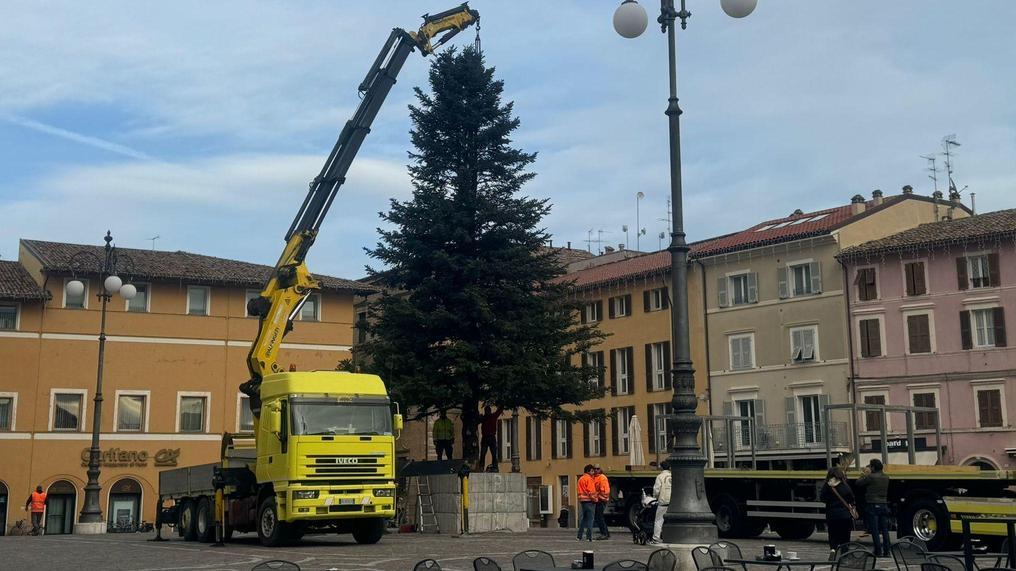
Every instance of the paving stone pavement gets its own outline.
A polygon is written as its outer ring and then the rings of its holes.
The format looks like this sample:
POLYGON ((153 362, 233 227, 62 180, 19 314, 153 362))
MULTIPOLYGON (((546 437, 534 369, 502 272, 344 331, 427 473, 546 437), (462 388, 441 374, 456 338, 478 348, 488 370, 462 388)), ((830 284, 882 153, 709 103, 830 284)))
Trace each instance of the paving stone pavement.
MULTIPOLYGON (((271 549, 260 546, 254 534, 240 534, 224 547, 188 542, 173 537, 171 541, 159 543, 148 541, 154 534, 110 534, 99 536, 0 537, 0 570, 38 570, 227 571, 245 571, 266 560, 280 559, 296 562, 303 570, 376 571, 410 571, 416 562, 425 558, 437 559, 445 571, 471 571, 473 558, 483 555, 496 560, 506 571, 511 569, 511 556, 526 549, 541 549, 552 553, 560 565, 568 565, 571 560, 580 558, 583 550, 594 550, 597 564, 627 558, 645 561, 656 546, 635 546, 628 531, 615 529, 610 540, 578 543, 574 529, 535 528, 525 533, 499 532, 467 536, 404 534, 389 534, 376 546, 357 545, 349 535, 309 536, 296 546, 271 549)), ((825 559, 828 553, 824 534, 818 534, 805 541, 784 541, 774 536, 738 541, 746 557, 761 554, 763 544, 772 543, 783 551, 797 551, 801 559, 825 559)), ((879 560, 879 568, 894 568, 891 560, 879 560)), ((828 571, 828 565, 815 570, 828 571)))

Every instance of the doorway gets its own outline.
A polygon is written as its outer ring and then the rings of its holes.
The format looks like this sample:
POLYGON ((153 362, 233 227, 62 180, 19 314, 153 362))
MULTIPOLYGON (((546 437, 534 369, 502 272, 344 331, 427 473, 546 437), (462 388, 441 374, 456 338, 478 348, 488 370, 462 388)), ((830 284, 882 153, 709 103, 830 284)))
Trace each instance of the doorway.
POLYGON ((108 515, 107 528, 109 532, 132 532, 136 530, 139 522, 142 493, 141 485, 135 480, 131 478, 122 478, 110 487, 109 500, 107 510, 108 515))
POLYGON ((820 399, 820 395, 805 395, 799 397, 802 410, 803 430, 804 444, 814 444, 824 442, 822 435, 822 417, 820 399))
POLYGON ((72 483, 65 480, 60 480, 51 484, 47 492, 48 500, 45 522, 45 535, 69 534, 73 532, 74 517, 76 509, 76 490, 72 483))

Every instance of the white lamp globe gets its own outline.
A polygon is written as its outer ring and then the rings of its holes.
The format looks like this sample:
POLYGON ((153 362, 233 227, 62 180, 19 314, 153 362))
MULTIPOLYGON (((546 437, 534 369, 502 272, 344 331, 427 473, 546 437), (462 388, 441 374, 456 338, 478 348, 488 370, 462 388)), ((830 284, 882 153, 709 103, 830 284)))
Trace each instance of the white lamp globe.
POLYGON ((73 297, 81 296, 84 293, 85 289, 84 283, 76 279, 67 283, 66 288, 66 294, 73 297))
POLYGON ((645 9, 634 0, 626 0, 616 9, 613 19, 613 25, 617 33, 623 37, 630 39, 640 36, 645 30, 648 24, 648 17, 645 9))
POLYGON ((121 286, 123 285, 122 280, 117 276, 113 275, 107 277, 104 282, 104 287, 107 293, 113 294, 120 290, 121 286))
POLYGON ((735 18, 743 18, 751 14, 757 6, 757 0, 721 0, 721 7, 728 16, 735 18))
POLYGON ((137 293, 137 287, 129 283, 122 286, 119 292, 121 297, 127 300, 130 300, 136 297, 137 293))

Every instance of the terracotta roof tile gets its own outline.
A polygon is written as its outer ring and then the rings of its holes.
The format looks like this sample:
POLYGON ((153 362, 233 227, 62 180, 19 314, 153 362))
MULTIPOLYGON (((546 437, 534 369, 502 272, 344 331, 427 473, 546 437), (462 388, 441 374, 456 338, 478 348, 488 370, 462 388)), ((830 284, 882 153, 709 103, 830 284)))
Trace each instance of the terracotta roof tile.
POLYGON ((47 298, 46 293, 32 278, 26 269, 17 261, 0 261, 0 299, 7 300, 42 300, 47 298))
MULTIPOLYGON (((274 268, 268 266, 180 251, 174 252, 121 248, 117 248, 134 262, 134 278, 160 280, 184 280, 194 283, 227 285, 243 287, 263 287, 274 268)), ((80 251, 88 251, 98 257, 104 255, 102 246, 81 245, 33 240, 21 240, 26 248, 41 261, 44 271, 68 274, 71 270, 71 256, 80 251)), ((360 282, 322 275, 315 275, 325 291, 364 293, 376 291, 374 287, 360 282)), ((90 273, 98 273, 97 266, 90 273)))
POLYGON ((837 257, 843 259, 847 259, 893 251, 912 249, 918 247, 932 247, 966 241, 1016 235, 1016 209, 1009 209, 963 218, 923 224, 905 231, 844 249, 837 257))

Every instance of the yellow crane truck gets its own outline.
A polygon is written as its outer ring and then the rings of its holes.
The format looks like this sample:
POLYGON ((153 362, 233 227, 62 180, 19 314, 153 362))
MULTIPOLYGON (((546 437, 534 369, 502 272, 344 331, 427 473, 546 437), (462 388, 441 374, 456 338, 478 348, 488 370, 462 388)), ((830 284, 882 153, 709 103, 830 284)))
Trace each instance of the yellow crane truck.
POLYGON ((186 540, 207 542, 231 536, 233 532, 257 531, 263 545, 274 546, 297 540, 307 533, 352 533, 357 542, 371 544, 381 540, 386 520, 395 516, 395 440, 403 419, 393 409, 384 384, 378 376, 334 371, 284 372, 277 363, 277 351, 307 297, 320 287, 307 268, 305 258, 359 148, 408 55, 417 48, 425 57, 478 19, 479 14, 464 4, 438 14, 423 16, 424 23, 415 33, 395 27, 359 87, 361 101, 353 117, 347 122, 319 175, 315 178, 285 237, 286 246, 261 294, 248 303, 248 314, 259 316, 259 328, 247 359, 251 378, 239 387, 249 398, 254 420, 253 435, 224 434, 219 462, 161 471, 156 523, 158 531, 168 523, 186 540))

